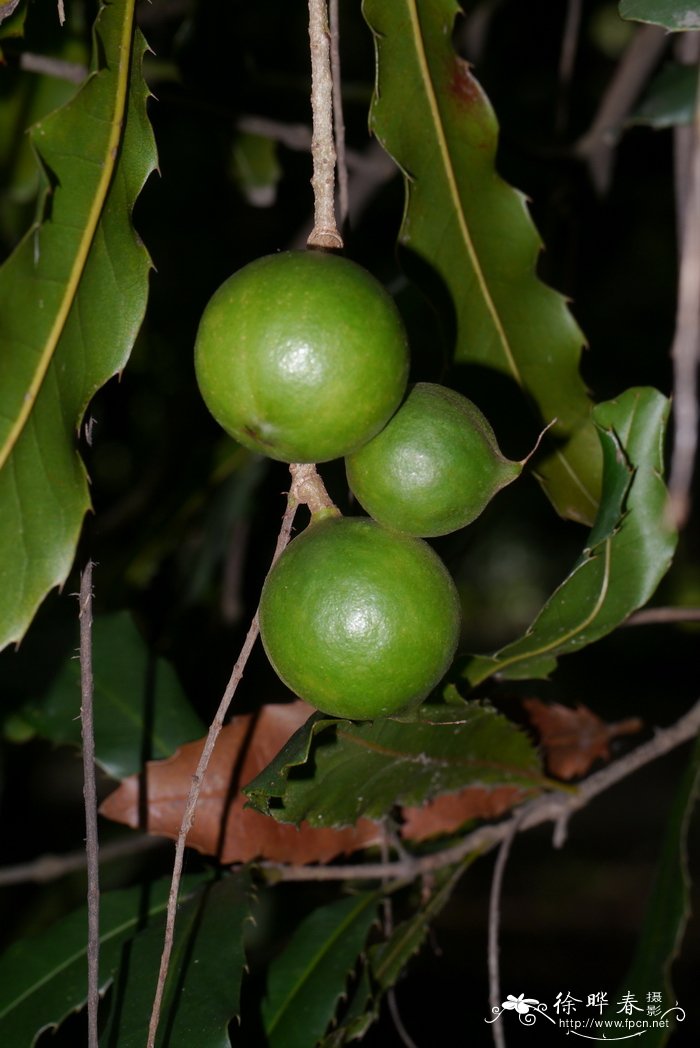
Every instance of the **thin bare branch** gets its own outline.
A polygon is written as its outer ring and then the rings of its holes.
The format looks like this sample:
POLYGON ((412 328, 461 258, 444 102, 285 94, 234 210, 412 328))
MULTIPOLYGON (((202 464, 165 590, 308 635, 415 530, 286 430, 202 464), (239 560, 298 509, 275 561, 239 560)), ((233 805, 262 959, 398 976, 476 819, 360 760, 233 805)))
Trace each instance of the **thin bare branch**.
MULTIPOLYGON (((258 609, 257 608, 218 708, 209 729, 203 750, 193 777, 177 840, 166 917, 166 926, 159 973, 149 1026, 147 1048, 154 1048, 174 939, 177 905, 187 836, 193 824, 200 793, 210 760, 230 706, 259 633, 258 609)), ((291 464, 290 469, 292 479, 286 507, 271 564, 273 566, 290 541, 295 514, 300 504, 307 504, 312 513, 319 509, 333 506, 314 464, 291 464)))
POLYGON ((466 836, 456 845, 429 855, 400 859, 387 863, 364 863, 317 867, 299 867, 267 862, 258 864, 263 871, 269 871, 272 880, 298 881, 329 881, 355 879, 374 880, 388 879, 409 880, 459 862, 472 853, 485 853, 504 840, 511 832, 515 823, 519 832, 550 822, 558 824, 583 808, 598 795, 640 768, 693 738, 700 730, 700 700, 674 724, 657 732, 653 739, 581 782, 575 792, 549 793, 524 805, 511 817, 497 824, 482 826, 466 836))
POLYGON ((599 193, 604 193, 609 186, 615 149, 627 115, 667 45, 668 37, 664 30, 654 26, 645 25, 639 27, 622 57, 607 89, 591 126, 574 147, 575 154, 587 162, 594 185, 599 193))
POLYGON ((309 246, 336 249, 343 248, 343 241, 337 229, 335 215, 335 170, 336 156, 333 131, 333 90, 330 59, 330 37, 328 23, 327 0, 309 0, 309 32, 312 74, 312 86, 311 97, 313 124, 312 148, 313 170, 312 184, 314 195, 314 227, 307 241, 309 246))
POLYGON ((566 125, 568 117, 568 106, 570 87, 572 81, 580 30, 582 7, 582 0, 568 0, 567 4, 565 21, 562 38, 559 67, 559 95, 557 101, 556 126, 558 131, 562 131, 566 125))
MULTIPOLYGON (((0 869, 0 888, 13 885, 34 883, 39 884, 47 883, 76 872, 86 869, 87 859, 85 848, 63 854, 47 854, 29 862, 17 864, 0 869)), ((100 846, 99 859, 101 865, 114 860, 165 846, 168 842, 163 839, 147 835, 139 836, 129 835, 129 837, 100 846)))
MULTIPOLYGON (((246 133, 271 139, 291 150, 302 152, 311 152, 312 130, 308 125, 297 123, 289 123, 254 114, 243 114, 235 120, 236 128, 246 133)), ((396 165, 381 151, 384 160, 378 159, 373 149, 369 148, 363 151, 353 150, 346 147, 344 157, 348 171, 356 171, 362 174, 369 173, 381 173, 383 182, 398 171, 396 165)))
POLYGON ((88 561, 81 575, 79 598, 80 639, 81 723, 84 785, 83 785, 86 831, 87 896, 88 926, 87 951, 88 976, 87 997, 88 1025, 88 1048, 98 1048, 99 966, 99 854, 93 708, 94 683, 92 665, 92 561, 88 561))
MULTIPOLYGON (((258 609, 256 609, 242 648, 234 666, 229 681, 208 732, 205 744, 192 781, 176 844, 171 885, 166 916, 166 928, 158 978, 149 1025, 147 1048, 154 1048, 174 939, 177 906, 187 837, 194 821, 195 813, 205 775, 217 740, 223 727, 224 721, 259 633, 258 609)), ((290 540, 294 517, 299 504, 292 484, 272 561, 273 565, 290 540)))
MULTIPOLYGON (((700 352, 700 87, 696 95, 695 115, 690 139, 687 144, 688 156, 687 176, 676 178, 680 189, 677 206, 682 234, 675 331, 671 352, 674 371, 673 392, 674 414, 674 438, 669 483, 668 520, 673 526, 681 527, 686 523, 691 507, 691 488, 694 474, 700 418, 698 407, 697 369, 700 352)), ((696 64, 699 56, 698 39, 691 40, 696 64)), ((685 158, 679 149, 676 155, 682 163, 685 158)))
POLYGON ((406 1029, 399 1010, 396 996, 395 987, 392 986, 387 992, 387 1003, 393 1024, 399 1039, 406 1048, 417 1048, 417 1046, 406 1029))
POLYGON ((0 12, 0 24, 11 15, 19 4, 19 0, 6 0, 0 12))
POLYGON ((478 64, 483 56, 491 29, 494 17, 503 4, 503 0, 484 0, 457 22, 455 42, 459 50, 470 63, 478 64))
POLYGON ((653 607, 642 609, 634 613, 624 622, 624 626, 636 626, 640 625, 691 622, 700 621, 700 607, 653 607))
MULTIPOLYGON (((512 843, 518 831, 520 819, 517 812, 515 817, 509 821, 509 829, 500 846, 494 867, 490 893, 488 927, 488 964, 489 986, 489 1002, 492 1013, 497 1012, 501 999, 499 957, 500 904, 502 895, 503 878, 512 843)), ((494 1023, 492 1027, 493 1037, 496 1048, 506 1048, 505 1036, 502 1024, 494 1023)))
POLYGON ((312 131, 308 125, 299 123, 287 123, 254 114, 244 114, 235 120, 237 129, 249 134, 271 139, 294 151, 307 152, 311 151, 312 131))
POLYGON ((344 228, 348 215, 348 175, 345 144, 345 129, 342 98, 342 85, 340 52, 339 0, 329 0, 330 28, 330 56, 332 83, 333 117, 338 183, 338 204, 340 227, 344 228))
POLYGON ((80 85, 88 75, 88 68, 80 64, 48 56, 24 51, 19 57, 19 67, 26 71, 48 76, 80 85))

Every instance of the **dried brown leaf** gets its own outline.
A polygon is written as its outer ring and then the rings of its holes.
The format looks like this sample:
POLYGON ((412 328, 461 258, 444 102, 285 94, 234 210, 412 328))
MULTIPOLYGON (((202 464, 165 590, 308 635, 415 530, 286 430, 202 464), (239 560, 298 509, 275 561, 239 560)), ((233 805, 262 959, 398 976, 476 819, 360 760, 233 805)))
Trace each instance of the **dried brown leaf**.
MULTIPOLYGON (((361 818, 354 826, 341 829, 314 828, 303 822, 298 828, 244 807, 246 800, 241 791, 273 758, 292 734, 304 723, 313 711, 306 703, 299 702, 264 706, 257 714, 238 716, 222 730, 205 776, 193 826, 187 838, 187 844, 205 854, 216 856, 222 863, 245 862, 258 858, 300 864, 329 861, 337 855, 351 852, 379 841, 381 832, 377 824, 361 818)), ((106 817, 153 834, 177 838, 193 776, 204 745, 203 739, 184 745, 169 759, 148 762, 144 775, 127 778, 103 803, 99 811, 106 817)))
POLYGON ((574 709, 555 703, 547 704, 536 698, 523 699, 523 704, 533 725, 537 729, 545 753, 547 768, 551 774, 565 780, 584 775, 597 759, 610 760, 609 743, 614 737, 640 731, 644 724, 636 717, 612 724, 606 723, 585 706, 577 705, 574 709))
POLYGON ((527 791, 515 786, 504 785, 490 789, 483 787, 468 787, 456 793, 440 795, 419 807, 408 807, 403 809, 402 837, 418 842, 440 834, 448 834, 456 831, 465 823, 473 819, 490 819, 499 817, 536 791, 527 791))

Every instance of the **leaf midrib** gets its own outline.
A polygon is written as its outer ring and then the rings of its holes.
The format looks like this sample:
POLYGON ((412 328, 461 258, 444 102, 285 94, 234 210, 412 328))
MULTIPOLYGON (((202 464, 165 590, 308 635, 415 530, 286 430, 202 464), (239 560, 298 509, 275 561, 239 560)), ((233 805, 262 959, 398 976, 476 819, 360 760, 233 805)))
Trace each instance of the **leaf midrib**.
POLYGON ((540 785, 551 785, 551 781, 541 774, 538 769, 529 769, 505 764, 501 762, 469 757, 462 758, 457 755, 444 757, 422 753, 413 753, 394 749, 372 740, 338 730, 338 737, 350 743, 392 760, 418 765, 431 771, 438 768, 454 769, 459 768, 470 769, 474 768, 487 769, 526 779, 540 785))
MULTIPOLYGON (((0 1012, 0 1021, 21 1005, 23 1001, 37 992, 43 986, 49 983, 81 958, 85 956, 87 951, 87 946, 85 946, 70 955, 43 977, 35 982, 22 994, 11 1002, 5 1010, 0 1012)), ((124 921, 99 938, 101 947, 116 937, 121 935, 137 924, 141 918, 138 914, 124 921)), ((155 917, 167 908, 167 899, 149 910, 149 919, 155 917)), ((104 986, 112 979, 111 972, 100 985, 104 986)))
MULTIPOLYGON (((100 177, 90 209, 87 222, 73 263, 62 301, 40 357, 32 380, 24 396, 20 410, 0 451, 0 470, 5 465, 22 433, 36 401, 64 329, 77 294, 83 272, 90 252, 117 161, 118 149, 122 134, 128 90, 128 79, 131 60, 130 42, 133 26, 134 0, 127 0, 118 52, 127 59, 120 61, 117 72, 117 87, 109 134, 100 177)), ((90 75, 81 90, 94 78, 108 73, 104 69, 90 75)))
POLYGON ((363 898, 360 904, 352 910, 340 924, 336 926, 335 931, 324 943, 310 960, 302 974, 293 985, 285 998, 282 1002, 267 1029, 268 1034, 272 1033, 296 996, 313 971, 317 968, 323 958, 342 936, 346 928, 350 926, 353 922, 375 899, 375 893, 363 898))
MULTIPOLYGON (((522 387, 523 381, 495 303, 492 297, 471 236, 466 216, 464 212, 435 90, 425 49, 416 0, 408 0, 409 15, 416 44, 416 53, 438 143, 439 151, 442 157, 450 195, 453 201, 460 231, 472 266, 488 312, 490 316, 509 367, 517 383, 522 387)), ((455 55, 455 62, 460 60, 455 55)))
MULTIPOLYGON (((494 674, 500 672, 505 668, 520 661, 529 661, 543 655, 555 653, 560 647, 582 633, 593 623, 603 607, 609 587, 612 556, 612 538, 608 538, 605 542, 604 549, 604 567, 600 590, 597 600, 587 617, 566 633, 551 640, 544 644, 539 648, 515 654, 506 659, 498 660, 496 656, 493 663, 485 667, 485 672, 478 674, 470 680, 474 687, 494 674)), ((588 565, 583 564, 582 570, 588 565)))

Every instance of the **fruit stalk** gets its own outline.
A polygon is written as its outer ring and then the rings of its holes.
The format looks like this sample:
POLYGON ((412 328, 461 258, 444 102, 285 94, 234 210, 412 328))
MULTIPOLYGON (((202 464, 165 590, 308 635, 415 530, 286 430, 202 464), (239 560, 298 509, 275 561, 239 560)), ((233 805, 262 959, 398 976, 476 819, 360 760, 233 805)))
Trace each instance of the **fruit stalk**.
POLYGON ((289 467, 292 480, 291 494, 299 504, 306 504, 312 516, 324 511, 334 511, 339 514, 339 512, 329 496, 324 484, 313 463, 292 463, 289 467))
POLYGON ((314 196, 314 227, 307 241, 309 247, 339 249, 343 247, 343 241, 337 229, 335 215, 335 173, 336 155, 333 132, 332 81, 328 19, 327 0, 309 0, 309 31, 312 77, 311 97, 313 130, 312 144, 313 175, 311 180, 314 196))

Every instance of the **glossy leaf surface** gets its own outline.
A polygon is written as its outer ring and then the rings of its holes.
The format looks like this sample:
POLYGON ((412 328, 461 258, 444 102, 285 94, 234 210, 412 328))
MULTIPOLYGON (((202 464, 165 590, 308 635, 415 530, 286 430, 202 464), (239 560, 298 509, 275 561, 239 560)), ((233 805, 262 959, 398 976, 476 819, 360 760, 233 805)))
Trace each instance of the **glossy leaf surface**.
POLYGON ((378 897, 376 892, 363 892, 318 908, 302 921, 284 950, 271 964, 268 974, 268 992, 262 1007, 263 1022, 270 1048, 308 1048, 322 1037, 335 1013, 339 998, 345 993, 348 977, 355 967, 377 913, 378 897))
POLYGON ((45 593, 65 580, 72 562, 83 516, 89 506, 87 477, 76 447, 76 435, 91 396, 127 362, 145 310, 149 258, 131 226, 131 208, 155 163, 155 149, 146 114, 147 91, 140 69, 145 44, 133 25, 133 0, 117 0, 100 8, 96 26, 92 73, 72 101, 34 126, 31 139, 41 159, 45 188, 40 222, 30 230, 0 270, 0 614, 0 648, 21 638, 45 593))
MULTIPOLYGON (((229 1048, 228 1024, 239 1014, 241 982, 245 966, 243 930, 251 915, 251 885, 249 872, 244 870, 206 887, 179 906, 172 957, 164 993, 162 1014, 156 1046, 166 1048, 229 1048)), ((134 941, 124 979, 116 989, 109 1024, 100 1042, 105 1048, 117 1043, 120 1048, 142 1048, 150 1017, 163 944, 164 922, 159 920, 151 923, 134 941)))
POLYGON ((679 31, 700 29, 700 10, 694 0, 620 0, 619 7, 620 14, 623 18, 645 22, 661 26, 669 30, 679 31))
POLYGON ((654 389, 640 388, 628 390, 617 399, 597 405, 594 415, 601 439, 605 464, 603 494, 599 515, 582 555, 567 578, 557 589, 524 636, 491 656, 477 656, 466 663, 465 675, 473 685, 494 674, 512 678, 545 677, 554 669, 558 656, 585 646, 612 631, 650 598, 670 564, 677 538, 664 521, 667 491, 663 481, 663 439, 670 403, 654 389))
MULTIPOLYGON (((87 910, 83 907, 54 924, 41 934, 23 939, 11 946, 0 959, 0 1043, 8 1046, 33 1045, 41 1031, 56 1026, 71 1013, 85 1005, 87 980, 87 910)), ((121 962, 123 947, 145 923, 165 913, 170 879, 151 886, 102 894, 100 906, 100 987, 103 992, 111 982, 121 962)), ((183 884, 183 898, 191 894, 200 878, 188 877, 183 884)))
POLYGON ((377 83, 370 121, 377 138, 405 173, 406 203, 399 243, 432 269, 449 293, 456 324, 455 360, 499 370, 517 383, 536 404, 545 423, 558 419, 551 432, 557 448, 540 465, 537 473, 559 513, 590 524, 596 514, 600 483, 600 454, 589 418, 591 403, 578 370, 583 337, 562 296, 543 284, 536 275, 537 258, 542 245, 526 207, 525 196, 502 181, 495 166, 499 127, 489 102, 467 64, 454 53, 451 38, 458 7, 454 0, 402 0, 388 5, 381 0, 365 0, 363 12, 376 37, 377 83))
MULTIPOLYGON (((94 716, 96 757, 98 763, 112 778, 121 779, 140 772, 146 759, 168 757, 183 743, 201 736, 205 727, 191 707, 170 664, 151 654, 128 613, 123 612, 96 618, 93 627, 94 716)), ((47 694, 22 710, 22 715, 40 735, 57 744, 81 745, 80 704, 80 663, 72 657, 67 660, 47 694)))
POLYGON ((368 723, 333 720, 317 713, 292 738, 270 765, 244 790, 253 807, 284 822, 298 823, 306 818, 312 826, 340 826, 354 823, 361 815, 378 819, 397 804, 419 804, 440 794, 457 791, 468 785, 518 785, 530 788, 545 786, 535 751, 526 736, 489 706, 474 703, 457 707, 422 707, 415 721, 383 719, 368 723))

